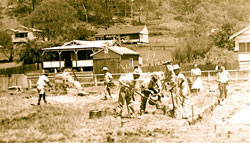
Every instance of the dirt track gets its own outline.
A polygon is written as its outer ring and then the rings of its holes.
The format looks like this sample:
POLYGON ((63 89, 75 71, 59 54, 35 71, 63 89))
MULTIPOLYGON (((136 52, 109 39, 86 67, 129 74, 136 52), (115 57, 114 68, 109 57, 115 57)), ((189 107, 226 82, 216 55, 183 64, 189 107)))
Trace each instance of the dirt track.
MULTIPOLYGON (((59 142, 148 142, 250 142, 249 135, 250 135, 249 124, 234 121, 242 114, 236 115, 240 111, 249 112, 250 98, 247 87, 250 87, 246 81, 242 83, 231 83, 229 93, 230 95, 223 106, 216 106, 212 111, 202 115, 202 119, 194 125, 189 125, 186 120, 175 119, 157 112, 154 116, 152 112, 155 108, 152 106, 147 106, 149 114, 144 115, 139 119, 129 119, 121 120, 110 115, 97 119, 89 119, 89 111, 95 109, 103 109, 116 107, 117 99, 117 93, 113 92, 113 98, 106 101, 100 100, 103 90, 100 86, 97 90, 97 94, 83 97, 66 95, 60 96, 56 96, 48 95, 47 99, 50 104, 38 106, 33 106, 37 101, 37 97, 36 92, 26 92, 19 96, 9 95, 5 93, 1 93, 0 100, 1 128, 0 142, 25 142, 32 141, 59 142), (125 121, 123 127, 121 127, 121 121, 125 121), (233 119, 234 123, 231 122, 233 119)), ((217 92, 213 92, 203 91, 200 95, 189 97, 189 103, 195 104, 195 113, 200 112, 216 101, 216 96, 217 92)), ((139 102, 135 102, 136 111, 139 111, 139 102)), ((139 96, 136 96, 136 101, 140 101, 139 96)), ((163 101, 168 103, 168 97, 163 101)), ((209 88, 216 88, 215 85, 209 88)), ((94 91, 91 87, 90 91, 94 91)))

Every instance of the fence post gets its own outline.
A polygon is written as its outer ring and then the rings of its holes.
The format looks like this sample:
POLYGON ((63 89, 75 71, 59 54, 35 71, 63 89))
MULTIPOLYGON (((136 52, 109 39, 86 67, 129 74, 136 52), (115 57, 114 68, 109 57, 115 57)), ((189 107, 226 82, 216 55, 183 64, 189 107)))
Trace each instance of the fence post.
POLYGON ((194 111, 193 106, 192 104, 191 109, 192 121, 193 123, 194 119, 194 111))
POLYGON ((98 84, 97 83, 97 75, 94 75, 94 82, 96 88, 98 84))
POLYGON ((14 83, 16 87, 17 85, 17 79, 14 75, 14 83))
POLYGON ((250 71, 248 71, 248 79, 250 82, 250 71))
POLYGON ((208 71, 208 81, 212 80, 211 79, 210 71, 208 71))
POLYGON ((33 88, 32 87, 32 84, 30 79, 29 81, 29 89, 33 88))
POLYGON ((238 81, 238 72, 236 70, 236 76, 235 74, 236 78, 235 76, 236 80, 236 84, 238 81))

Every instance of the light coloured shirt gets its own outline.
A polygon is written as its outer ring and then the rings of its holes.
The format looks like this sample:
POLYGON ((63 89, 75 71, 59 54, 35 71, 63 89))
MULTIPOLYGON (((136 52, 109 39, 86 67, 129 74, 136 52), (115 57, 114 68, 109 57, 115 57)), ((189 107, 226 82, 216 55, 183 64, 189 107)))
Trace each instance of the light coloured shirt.
POLYGON ((162 88, 160 81, 158 80, 155 82, 154 83, 150 77, 149 77, 145 79, 142 84, 142 89, 149 89, 150 88, 157 89, 161 90, 162 88))
POLYGON ((112 74, 108 72, 105 73, 105 79, 104 77, 105 82, 109 83, 110 82, 112 81, 112 74))
POLYGON ((121 76, 119 80, 121 86, 122 85, 123 87, 123 83, 127 85, 132 88, 134 88, 135 84, 136 84, 136 80, 134 78, 132 73, 131 73, 121 76))
POLYGON ((176 79, 177 83, 177 87, 178 87, 180 91, 183 96, 187 96, 189 94, 189 90, 188 83, 185 77, 182 73, 179 73, 177 77, 177 81, 176 79))
POLYGON ((225 83, 229 81, 230 79, 230 75, 228 71, 224 70, 224 71, 218 73, 218 81, 221 83, 225 83))
POLYGON ((46 83, 50 81, 49 80, 47 76, 43 75, 41 76, 40 76, 37 82, 37 86, 40 87, 45 87, 46 83))
POLYGON ((194 68, 196 69, 192 69, 191 72, 191 76, 200 76, 201 74, 201 70, 198 68, 194 68))

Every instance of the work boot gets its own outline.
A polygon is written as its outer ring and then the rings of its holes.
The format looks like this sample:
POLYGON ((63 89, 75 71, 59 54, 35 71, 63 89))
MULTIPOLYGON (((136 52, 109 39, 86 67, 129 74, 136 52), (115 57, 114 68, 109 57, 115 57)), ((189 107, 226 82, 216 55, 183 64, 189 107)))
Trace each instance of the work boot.
POLYGON ((144 110, 140 110, 140 115, 144 114, 148 114, 148 112, 144 110))
POLYGON ((107 100, 108 99, 107 96, 105 96, 101 99, 103 100, 107 100))
POLYGON ((131 114, 130 113, 129 118, 136 118, 135 114, 131 114))

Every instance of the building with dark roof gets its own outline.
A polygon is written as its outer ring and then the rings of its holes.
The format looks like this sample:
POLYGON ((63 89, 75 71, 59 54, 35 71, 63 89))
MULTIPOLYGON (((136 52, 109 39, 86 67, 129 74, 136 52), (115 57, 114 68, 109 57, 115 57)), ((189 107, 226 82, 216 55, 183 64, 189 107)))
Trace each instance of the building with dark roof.
POLYGON ((34 39, 38 40, 37 39, 41 40, 45 40, 45 39, 42 34, 42 31, 37 29, 25 27, 26 26, 20 26, 14 29, 12 28, 7 28, 5 31, 9 34, 11 35, 12 40, 13 44, 18 44, 27 43, 29 41, 36 40, 34 39))
POLYGON ((61 68, 72 68, 85 71, 92 71, 93 69, 93 59, 90 54, 92 54, 100 49, 101 49, 108 46, 113 46, 115 42, 114 40, 90 41, 74 40, 69 42, 68 42, 61 46, 55 47, 45 48, 41 49, 43 50, 43 69, 52 70, 61 70, 61 68))
POLYGON ((149 43, 149 39, 148 37, 149 33, 147 28, 146 25, 145 26, 141 26, 119 27, 112 27, 99 30, 95 37, 96 37, 96 40, 111 40, 115 39, 121 42, 122 43, 138 44, 145 43, 149 43))
POLYGON ((121 73, 128 72, 129 69, 133 69, 134 65, 138 65, 139 63, 139 54, 136 52, 125 47, 115 46, 109 46, 111 47, 106 47, 91 55, 93 58, 93 70, 95 74, 98 74, 103 73, 102 69, 104 68, 102 67, 107 67, 111 73, 121 73))

